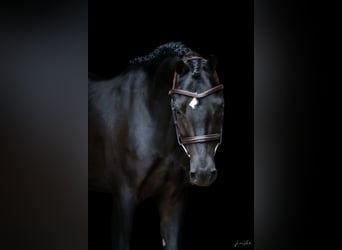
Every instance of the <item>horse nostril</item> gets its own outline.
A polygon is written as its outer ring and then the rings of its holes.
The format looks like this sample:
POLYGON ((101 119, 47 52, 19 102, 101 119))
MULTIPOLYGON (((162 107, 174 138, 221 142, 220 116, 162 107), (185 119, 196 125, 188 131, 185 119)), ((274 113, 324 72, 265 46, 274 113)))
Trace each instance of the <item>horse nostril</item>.
POLYGON ((211 171, 210 181, 212 182, 216 179, 217 175, 217 170, 215 169, 211 171))
POLYGON ((190 172, 190 179, 193 180, 195 179, 196 175, 196 173, 194 172, 190 172))

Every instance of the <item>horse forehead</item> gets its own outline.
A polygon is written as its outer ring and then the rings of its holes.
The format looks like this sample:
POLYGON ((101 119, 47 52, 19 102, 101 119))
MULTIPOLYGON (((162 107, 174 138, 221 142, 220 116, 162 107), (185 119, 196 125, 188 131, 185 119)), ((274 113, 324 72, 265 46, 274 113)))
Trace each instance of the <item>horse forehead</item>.
POLYGON ((182 98, 181 102, 184 102, 181 104, 187 105, 187 109, 189 113, 190 114, 196 116, 202 115, 203 116, 211 114, 215 109, 215 107, 219 105, 220 101, 219 97, 212 96, 208 96, 204 98, 188 97, 182 98))
POLYGON ((211 95, 204 98, 196 98, 188 97, 186 101, 187 106, 188 104, 189 110, 189 114, 190 112, 196 115, 207 116, 211 116, 217 108, 217 107, 221 106, 224 102, 223 96, 219 95, 211 95))
POLYGON ((193 72, 192 71, 188 73, 186 77, 183 77, 179 80, 178 85, 181 88, 188 91, 200 93, 209 89, 213 87, 213 83, 211 82, 209 77, 207 73, 202 70, 201 69, 198 76, 196 77, 193 76, 193 72))

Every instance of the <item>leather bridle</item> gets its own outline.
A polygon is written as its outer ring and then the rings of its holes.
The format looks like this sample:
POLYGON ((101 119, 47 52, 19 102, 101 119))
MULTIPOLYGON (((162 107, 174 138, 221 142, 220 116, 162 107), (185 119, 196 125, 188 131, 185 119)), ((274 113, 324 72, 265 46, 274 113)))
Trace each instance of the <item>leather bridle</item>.
MULTIPOLYGON (((173 116, 173 120, 175 125, 178 144, 182 147, 189 158, 191 157, 190 153, 186 147, 186 145, 190 144, 208 142, 217 141, 214 151, 214 155, 218 147, 221 143, 222 139, 222 125, 220 133, 207 134, 203 135, 199 135, 184 137, 181 136, 177 122, 176 111, 173 102, 175 101, 171 97, 171 108, 173 116)), ((178 77, 176 70, 174 73, 172 89, 168 91, 170 96, 175 94, 182 95, 199 99, 204 98, 212 94, 222 90, 224 88, 223 84, 219 84, 203 92, 199 93, 176 88, 178 77)), ((198 59, 206 60, 201 57, 193 56, 183 59, 184 62, 191 60, 198 59)), ((215 74, 216 76, 216 71, 215 74)))

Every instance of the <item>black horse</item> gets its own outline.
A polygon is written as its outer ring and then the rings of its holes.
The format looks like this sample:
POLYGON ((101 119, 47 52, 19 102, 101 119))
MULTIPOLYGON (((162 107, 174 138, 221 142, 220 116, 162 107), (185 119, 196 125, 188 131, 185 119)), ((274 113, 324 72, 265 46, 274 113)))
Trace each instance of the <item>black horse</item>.
POLYGON ((132 226, 133 215, 137 205, 148 198, 153 197, 157 202, 160 220, 161 244, 168 250, 180 249, 181 226, 184 209, 184 199, 188 185, 208 186, 213 183, 217 175, 214 159, 217 148, 221 144, 224 108, 223 86, 219 81, 216 71, 216 56, 210 56, 205 59, 182 43, 172 42, 161 45, 146 56, 133 59, 127 70, 120 75, 108 80, 89 80, 89 189, 111 192, 113 197, 112 230, 112 238, 113 250, 128 250, 132 226))

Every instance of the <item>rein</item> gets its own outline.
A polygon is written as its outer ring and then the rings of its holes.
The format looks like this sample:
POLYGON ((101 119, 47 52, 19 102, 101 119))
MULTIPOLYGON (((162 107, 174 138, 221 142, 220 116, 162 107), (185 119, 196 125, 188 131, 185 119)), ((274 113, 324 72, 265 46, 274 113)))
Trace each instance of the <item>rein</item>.
MULTIPOLYGON (((173 120, 175 125, 178 143, 183 149, 189 158, 191 157, 189 152, 185 145, 197 143, 202 143, 206 142, 219 141, 216 145, 214 150, 214 154, 216 154, 216 151, 222 140, 222 125, 221 128, 221 132, 219 133, 200 135, 186 137, 182 137, 179 130, 176 116, 175 112, 175 108, 173 104, 173 99, 171 99, 171 107, 173 116, 173 120)), ((199 93, 176 88, 177 83, 178 75, 175 70, 174 74, 173 79, 172 89, 167 94, 172 95, 177 94, 200 99, 208 96, 219 91, 223 90, 224 87, 223 84, 219 84, 214 87, 207 90, 203 92, 199 93)), ((200 59, 206 60, 201 57, 193 56, 183 59, 184 63, 189 60, 200 59)), ((216 71, 215 73, 217 78, 216 71)))

